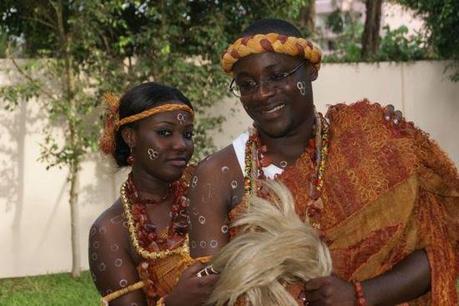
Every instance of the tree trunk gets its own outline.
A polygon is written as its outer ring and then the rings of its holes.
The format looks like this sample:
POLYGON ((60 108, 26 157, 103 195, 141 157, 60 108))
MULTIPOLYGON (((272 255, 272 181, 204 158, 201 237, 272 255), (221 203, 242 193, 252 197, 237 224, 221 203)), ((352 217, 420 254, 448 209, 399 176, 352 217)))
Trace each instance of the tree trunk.
POLYGON ((383 0, 366 0, 366 15, 364 31, 362 37, 362 53, 361 51, 362 58, 366 59, 376 54, 379 48, 379 44, 380 40, 379 33, 381 21, 381 16, 382 4, 383 0))
POLYGON ((73 155, 68 163, 70 173, 69 174, 70 191, 69 196, 71 227, 72 264, 72 276, 76 278, 80 276, 81 268, 80 248, 79 225, 79 218, 78 195, 77 191, 80 166, 80 155, 76 153, 78 149, 77 127, 75 125, 75 120, 74 115, 78 114, 76 102, 74 98, 74 94, 72 62, 72 57, 70 51, 70 42, 71 38, 65 28, 63 10, 63 2, 60 0, 53 4, 56 13, 57 21, 57 29, 61 44, 62 58, 64 62, 64 77, 62 81, 62 86, 63 96, 69 108, 70 116, 66 115, 69 133, 69 148, 73 151, 73 155))
POLYGON ((77 187, 78 189, 79 166, 77 162, 71 164, 70 170, 69 181, 70 185, 69 200, 70 207, 71 229, 71 235, 72 257, 72 271, 71 273, 73 277, 80 277, 81 268, 80 247, 79 215, 78 196, 77 187))
POLYGON ((307 5, 302 7, 300 11, 300 23, 301 27, 306 27, 309 33, 309 35, 312 35, 315 31, 315 17, 316 13, 315 4, 315 0, 309 0, 307 5))

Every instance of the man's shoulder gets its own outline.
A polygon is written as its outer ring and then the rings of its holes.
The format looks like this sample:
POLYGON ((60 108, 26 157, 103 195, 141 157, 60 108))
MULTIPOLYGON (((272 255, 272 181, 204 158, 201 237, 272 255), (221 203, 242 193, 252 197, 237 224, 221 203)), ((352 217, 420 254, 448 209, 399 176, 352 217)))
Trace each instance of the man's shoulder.
POLYGON ((372 102, 364 98, 363 100, 348 104, 346 103, 340 103, 329 106, 327 111, 326 116, 330 121, 335 122, 341 122, 347 119, 352 119, 365 118, 372 121, 377 122, 384 123, 384 118, 385 108, 381 104, 376 102, 372 102))

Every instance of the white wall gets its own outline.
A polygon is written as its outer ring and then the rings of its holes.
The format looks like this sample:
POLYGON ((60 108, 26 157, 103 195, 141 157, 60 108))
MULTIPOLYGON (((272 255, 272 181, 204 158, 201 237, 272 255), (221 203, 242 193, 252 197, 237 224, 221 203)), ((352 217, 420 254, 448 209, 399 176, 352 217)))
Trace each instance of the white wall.
MULTIPOLYGON (((32 104, 19 106, 15 112, 0 111, 0 247, 2 253, 0 263, 0 278, 58 272, 69 271, 71 266, 70 234, 68 196, 68 188, 65 183, 66 171, 57 169, 47 171, 44 164, 37 161, 42 140, 43 114, 32 104)), ((322 113, 328 104, 354 101, 365 98, 385 104, 391 103, 403 112, 406 117, 431 134, 450 155, 457 164, 459 163, 459 141, 455 133, 459 128, 459 83, 451 83, 443 73, 444 63, 436 62, 419 62, 411 64, 401 64, 383 63, 378 65, 360 64, 351 65, 327 64, 322 67, 318 80, 314 82, 314 94, 317 107, 322 113)), ((79 189, 79 194, 82 255, 83 268, 87 270, 87 234, 90 225, 100 212, 111 204, 118 195, 118 189, 126 174, 118 172, 100 156, 96 154, 84 162, 79 189)), ((223 132, 214 132, 216 145, 222 147, 250 125, 250 120, 235 99, 226 99, 211 109, 209 113, 226 115, 227 119, 222 128, 223 132)), ((0 85, 11 83, 13 76, 3 71, 8 64, 0 60, 0 85)))

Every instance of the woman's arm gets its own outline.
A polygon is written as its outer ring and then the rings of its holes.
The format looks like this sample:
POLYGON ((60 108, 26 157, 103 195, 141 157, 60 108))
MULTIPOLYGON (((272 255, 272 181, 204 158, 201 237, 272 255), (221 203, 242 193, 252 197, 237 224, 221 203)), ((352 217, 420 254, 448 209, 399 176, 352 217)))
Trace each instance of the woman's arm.
MULTIPOLYGON (((120 210, 115 209, 112 207, 99 217, 90 229, 89 240, 89 265, 93 280, 101 296, 105 296, 118 290, 137 283, 139 279, 135 264, 132 259, 129 253, 129 242, 126 231, 123 227, 123 218, 120 210)), ((110 302, 109 306, 133 305, 142 306, 147 305, 145 296, 141 288, 121 296, 110 302)))

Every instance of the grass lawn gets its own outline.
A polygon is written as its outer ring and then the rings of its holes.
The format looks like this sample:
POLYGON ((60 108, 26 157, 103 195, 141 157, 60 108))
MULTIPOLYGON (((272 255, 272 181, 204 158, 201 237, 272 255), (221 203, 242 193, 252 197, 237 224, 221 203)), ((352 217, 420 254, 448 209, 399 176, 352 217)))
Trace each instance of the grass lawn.
POLYGON ((61 306, 95 306, 99 305, 99 296, 92 282, 89 272, 85 270, 79 279, 73 279, 69 273, 54 274, 49 275, 9 279, 0 279, 0 306, 61 306))
MULTIPOLYGON (((92 282, 89 272, 85 271, 79 279, 73 279, 69 273, 54 274, 49 275, 9 279, 0 279, 0 306, 95 306, 99 305, 99 296, 92 282)), ((459 293, 459 280, 456 287, 459 293)))

